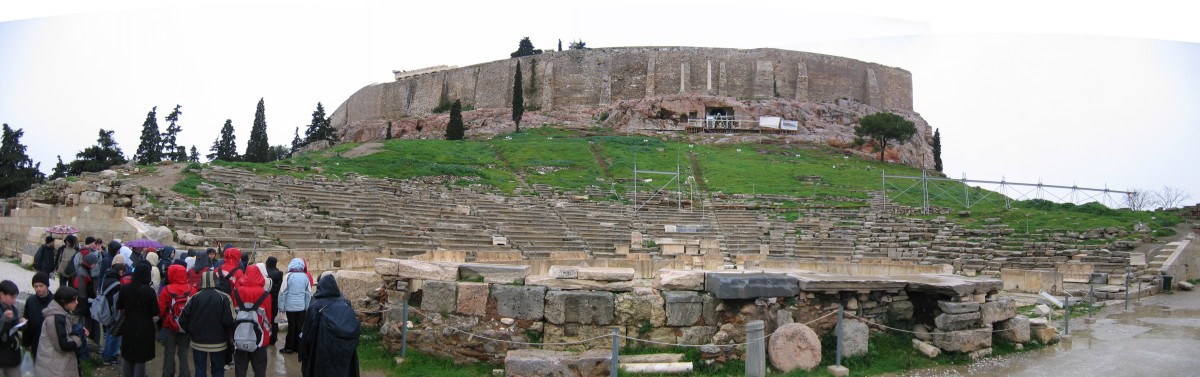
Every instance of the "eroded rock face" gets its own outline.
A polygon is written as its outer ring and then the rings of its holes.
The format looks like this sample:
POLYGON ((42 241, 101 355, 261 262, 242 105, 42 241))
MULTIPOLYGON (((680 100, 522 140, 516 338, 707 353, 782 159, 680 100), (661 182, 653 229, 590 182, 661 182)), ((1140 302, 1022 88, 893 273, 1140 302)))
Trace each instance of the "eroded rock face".
POLYGON ((941 331, 932 334, 933 344, 939 348, 946 351, 967 353, 991 347, 992 340, 991 327, 977 329, 945 332, 941 331))
POLYGON ((868 353, 869 330, 867 325, 861 322, 852 320, 850 321, 844 321, 843 336, 843 353, 847 356, 854 356, 868 353))
POLYGON ((768 355, 772 366, 785 373, 798 369, 811 370, 821 362, 821 346, 819 337, 812 329, 805 325, 797 323, 792 323, 780 327, 768 340, 768 355))

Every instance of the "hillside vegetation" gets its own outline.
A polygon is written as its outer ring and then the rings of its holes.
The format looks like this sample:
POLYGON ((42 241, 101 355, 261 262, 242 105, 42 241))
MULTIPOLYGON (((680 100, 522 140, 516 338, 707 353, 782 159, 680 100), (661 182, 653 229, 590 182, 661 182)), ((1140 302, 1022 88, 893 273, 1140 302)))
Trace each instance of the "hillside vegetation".
MULTIPOLYGON (((634 169, 667 172, 680 171, 684 181, 679 187, 699 204, 706 195, 768 196, 773 208, 792 219, 808 207, 866 207, 871 193, 880 191, 882 172, 892 175, 920 176, 922 171, 912 167, 866 159, 825 145, 791 144, 774 139, 767 143, 693 143, 686 140, 645 136, 621 136, 545 127, 483 140, 450 141, 442 140, 388 140, 376 153, 352 158, 343 156, 359 144, 341 144, 326 150, 310 152, 272 163, 214 162, 222 166, 243 168, 262 174, 288 175, 302 177, 318 173, 334 179, 343 179, 350 173, 382 178, 408 179, 421 177, 452 176, 447 185, 480 184, 506 194, 532 193, 532 185, 546 185, 561 193, 583 193, 591 187, 592 200, 624 200, 633 188, 634 169)), ((1098 203, 1079 205, 1054 203, 1043 200, 1013 201, 1010 209, 1005 209, 1003 195, 972 186, 972 202, 985 198, 970 209, 970 216, 953 220, 971 227, 1003 223, 1017 230, 1018 235, 1027 229, 1078 231, 1111 226, 1129 231, 1140 221, 1164 234, 1182 219, 1173 213, 1111 209, 1098 203)), ((965 209, 947 194, 962 195, 962 184, 953 182, 930 183, 931 202, 949 217, 965 209)), ((638 174, 638 192, 650 193, 670 181, 671 175, 638 174)), ((202 180, 189 168, 175 191, 196 197, 195 186, 202 180)), ((920 207, 922 197, 918 191, 894 199, 900 204, 920 207)), ((676 183, 671 182, 667 190, 676 190, 676 183)), ((906 187, 916 181, 909 181, 897 186, 906 187)))

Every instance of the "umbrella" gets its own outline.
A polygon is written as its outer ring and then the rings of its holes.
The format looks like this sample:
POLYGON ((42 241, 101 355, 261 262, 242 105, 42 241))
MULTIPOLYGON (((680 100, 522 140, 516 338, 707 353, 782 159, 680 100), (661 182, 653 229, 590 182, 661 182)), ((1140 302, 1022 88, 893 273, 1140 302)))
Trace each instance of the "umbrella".
POLYGON ((133 248, 145 248, 150 247, 157 248, 161 248, 164 246, 162 244, 156 241, 147 239, 136 239, 123 244, 125 246, 133 248))
POLYGON ((78 228, 68 225, 55 225, 47 228, 46 232, 53 234, 74 234, 79 232, 78 228))

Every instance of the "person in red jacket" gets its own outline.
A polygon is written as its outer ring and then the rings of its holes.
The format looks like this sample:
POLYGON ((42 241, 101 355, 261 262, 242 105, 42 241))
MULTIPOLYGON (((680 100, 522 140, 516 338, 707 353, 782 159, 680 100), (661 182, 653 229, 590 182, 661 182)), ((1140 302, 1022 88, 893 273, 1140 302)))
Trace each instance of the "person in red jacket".
POLYGON ((188 356, 190 352, 190 336, 182 330, 178 322, 178 318, 187 302, 197 291, 189 284, 186 267, 179 265, 172 265, 168 267, 168 283, 161 291, 158 298, 159 311, 162 315, 162 326, 164 345, 163 376, 175 376, 176 362, 177 357, 181 376, 188 376, 192 375, 188 356))
MULTIPOLYGON (((233 355, 235 367, 235 376, 241 377, 246 376, 248 363, 253 367, 255 377, 262 377, 266 375, 267 355, 266 350, 269 345, 270 331, 270 324, 273 320, 272 316, 273 310, 269 296, 269 290, 265 276, 256 265, 250 265, 246 270, 245 274, 239 277, 233 290, 235 305, 238 310, 242 310, 237 303, 253 304, 259 301, 261 297, 268 296, 262 302, 261 307, 266 313, 265 321, 260 326, 263 335, 258 348, 253 352, 247 352, 239 350, 235 350, 233 355)), ((229 257, 228 249, 225 256, 229 257)))

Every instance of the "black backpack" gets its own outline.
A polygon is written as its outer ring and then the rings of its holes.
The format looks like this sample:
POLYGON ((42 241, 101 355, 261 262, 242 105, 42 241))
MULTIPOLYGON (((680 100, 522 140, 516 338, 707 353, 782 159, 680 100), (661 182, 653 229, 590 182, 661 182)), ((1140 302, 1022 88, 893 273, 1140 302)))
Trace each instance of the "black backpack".
POLYGON ((241 267, 237 267, 227 273, 218 267, 217 270, 216 289, 227 294, 231 294, 233 285, 232 280, 236 272, 240 270, 244 273, 246 272, 241 267))

